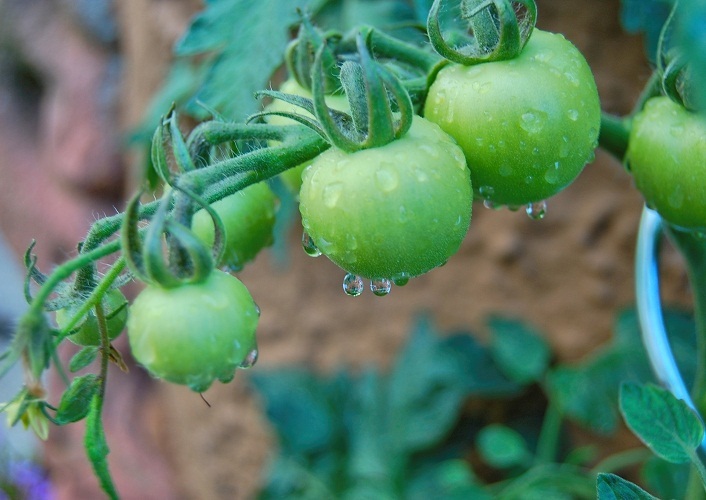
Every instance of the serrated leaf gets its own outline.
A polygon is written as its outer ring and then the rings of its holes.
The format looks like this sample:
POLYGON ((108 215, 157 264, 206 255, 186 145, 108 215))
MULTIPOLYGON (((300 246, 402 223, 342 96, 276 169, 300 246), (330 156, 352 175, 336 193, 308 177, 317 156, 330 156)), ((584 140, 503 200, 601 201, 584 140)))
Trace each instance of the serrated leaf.
POLYGON ((697 109, 702 112, 706 111, 706 2, 699 0, 680 0, 679 6, 676 17, 675 36, 677 42, 683 50, 688 62, 690 83, 690 98, 697 109))
POLYGON ((488 321, 491 334, 491 353, 498 366, 508 378, 516 382, 524 384, 539 380, 543 375, 549 364, 550 356, 550 348, 544 339, 533 329, 522 322, 504 318, 496 317, 488 321))
POLYGON ((659 500, 645 491, 638 486, 614 474, 606 473, 599 473, 597 479, 597 492, 598 500, 659 500))
MULTIPOLYGON (((616 318, 613 341, 580 363, 569 366, 560 366, 552 370, 547 378, 547 388, 549 396, 566 416, 598 433, 609 434, 615 431, 619 422, 618 393, 620 384, 625 381, 642 382, 655 381, 642 344, 637 312, 632 308, 620 313, 616 318)), ((672 350, 688 385, 693 379, 696 368, 696 360, 693 355, 695 342, 695 326, 692 316, 683 312, 672 310, 664 310, 665 326, 669 333, 672 350)))
POLYGON ((99 346, 88 346, 84 347, 72 357, 69 363, 69 370, 72 372, 76 372, 86 367, 92 363, 96 358, 98 354, 99 350, 99 346))
POLYGON ((96 394, 91 401, 90 409, 86 418, 86 430, 84 442, 88 457, 97 476, 103 490, 111 500, 118 500, 119 496, 116 490, 111 477, 108 466, 107 457, 110 451, 106 441, 103 426, 101 415, 102 402, 100 394, 96 394))
POLYGON ((632 383, 623 383, 620 390, 620 409, 627 425, 655 454, 672 463, 685 463, 691 460, 704 435, 703 424, 694 412, 682 400, 678 400, 671 392, 653 385, 640 385, 632 383))
MULTIPOLYGON (((206 73, 205 79, 192 102, 200 101, 231 119, 240 121, 258 109, 258 104, 253 95, 255 91, 267 88, 270 77, 276 68, 282 64, 284 51, 288 42, 290 27, 298 21, 297 8, 303 8, 309 3, 305 0, 265 0, 254 2, 247 0, 210 0, 203 11, 194 18, 186 34, 176 44, 175 51, 178 56, 194 55, 215 50, 219 51, 206 73)), ((204 112, 192 105, 190 111, 198 115, 204 112)))
POLYGON ((86 417, 89 413, 91 404, 100 387, 99 377, 95 374, 87 374, 73 379, 70 385, 62 396, 54 419, 58 425, 63 425, 80 420, 86 417))
POLYGON ((484 461, 489 465, 496 468, 506 468, 523 465, 527 463, 531 456, 530 452, 524 439, 519 433, 512 429, 501 424, 492 424, 483 428, 480 432, 477 438, 477 449, 484 461))

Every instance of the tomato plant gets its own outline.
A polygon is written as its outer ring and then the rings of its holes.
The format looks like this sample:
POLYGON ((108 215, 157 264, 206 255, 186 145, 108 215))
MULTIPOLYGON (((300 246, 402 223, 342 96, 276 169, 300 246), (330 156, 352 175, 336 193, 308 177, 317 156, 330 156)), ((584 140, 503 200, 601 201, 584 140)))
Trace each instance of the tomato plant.
MULTIPOLYGON (((298 193, 302 184, 302 173, 309 163, 307 162, 285 171, 280 176, 286 187, 293 193, 298 193)), ((295 80, 290 78, 281 85, 279 90, 285 93, 292 94, 311 99, 312 95, 310 91, 304 88, 295 80)), ((306 115, 311 116, 311 114, 281 100, 275 100, 265 108, 268 113, 289 112, 298 111, 306 115)), ((348 101, 344 95, 326 95, 325 101, 331 108, 342 111, 348 109, 348 101)), ((272 124, 282 125, 293 122, 288 118, 274 114, 267 117, 267 121, 272 124)))
MULTIPOLYGON (((106 319, 108 336, 109 340, 113 340, 121 334, 126 325, 128 313, 127 300, 120 290, 112 289, 106 293, 102 304, 106 319)), ((72 328, 67 338, 78 345, 87 346, 96 346, 100 344, 100 337, 98 321, 92 309, 72 328)), ((77 312, 78 307, 69 307, 58 310, 56 314, 56 320, 59 328, 63 329, 77 312)))
POLYGON ((430 88, 423 115, 437 124, 458 141, 466 156, 476 194, 494 205, 520 206, 544 200, 560 191, 577 177, 586 163, 592 160, 600 125, 600 108, 597 90, 591 70, 580 52, 561 35, 535 30, 519 56, 508 60, 486 62, 470 66, 455 64, 443 68, 430 88))
POLYGON ((665 220, 682 229, 706 232, 706 124, 703 117, 687 110, 667 97, 654 97, 646 102, 644 109, 633 118, 626 158, 626 162, 638 189, 642 192, 648 205, 656 210, 665 220))
MULTIPOLYGON (((262 182, 251 186, 214 203, 212 207, 220 217, 224 227, 224 251, 220 264, 233 270, 240 270, 247 262, 252 260, 264 248, 272 244, 277 200, 275 195, 266 183, 262 182)), ((196 235, 207 245, 213 245, 215 232, 213 220, 205 210, 201 209, 193 217, 192 228, 196 235)))
POLYGON ((174 383, 186 385, 196 391, 205 391, 215 379, 226 383, 233 378, 235 370, 240 366, 251 364, 256 353, 255 331, 259 316, 259 311, 246 287, 237 278, 215 269, 204 281, 165 289, 158 285, 150 285, 141 292, 131 306, 127 326, 127 332, 132 352, 136 360, 154 376, 174 383))
POLYGON ((304 228, 322 253, 348 272, 368 278, 396 280, 417 276, 445 263, 461 244, 470 224, 472 196, 468 170, 461 151, 448 136, 435 125, 417 116, 406 136, 385 146, 349 153, 333 148, 315 159, 305 171, 300 196, 300 209, 304 228))

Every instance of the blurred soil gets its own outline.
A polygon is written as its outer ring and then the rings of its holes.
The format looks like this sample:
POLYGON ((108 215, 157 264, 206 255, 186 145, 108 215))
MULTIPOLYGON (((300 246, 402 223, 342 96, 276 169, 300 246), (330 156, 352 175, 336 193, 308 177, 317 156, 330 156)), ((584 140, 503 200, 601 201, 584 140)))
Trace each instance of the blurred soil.
MULTIPOLYGON (((261 355, 256 370, 297 362, 327 372, 342 366, 385 365, 400 346, 419 311, 430 311, 441 329, 465 327, 484 335, 484 321, 491 312, 525 318, 545 333, 560 360, 577 360, 610 338, 615 313, 634 301, 633 280, 634 245, 642 200, 619 163, 599 150, 595 160, 571 187, 550 200, 545 220, 532 221, 521 212, 491 211, 476 203, 471 229, 458 254, 444 266, 379 299, 368 292, 357 298, 346 297, 341 290, 342 271, 323 258, 311 259, 299 248, 300 228, 292 230, 288 266, 282 267, 266 253, 240 275, 263 311, 258 334, 261 355)), ((121 197, 105 198, 104 174, 122 194, 122 183, 113 169, 114 131, 118 118, 123 131, 136 124, 168 66, 169 49, 198 3, 193 1, 123 0, 116 3, 120 34, 120 45, 103 44, 95 61, 90 58, 97 44, 76 34, 78 48, 66 65, 72 74, 105 71, 118 48, 122 63, 122 81, 113 102, 120 106, 85 116, 76 116, 95 90, 79 93, 73 115, 64 97, 42 113, 37 138, 26 146, 26 135, 3 120, 0 138, 0 227, 19 256, 31 237, 38 237, 46 266, 67 254, 96 214, 121 197), (66 180, 46 186, 33 178, 45 157, 65 159, 77 151, 69 131, 87 124, 106 124, 86 129, 90 150, 110 138, 97 161, 86 152, 76 153, 84 163, 49 161, 52 174, 66 180), (93 174, 90 181, 77 174, 82 169, 93 174), (20 212, 28 201, 39 207, 20 212), (63 139, 50 140, 60 132, 67 134, 63 139)), ((115 370, 108 390, 115 395, 108 407, 108 440, 112 447, 111 466, 125 498, 231 499, 251 497, 274 442, 242 372, 231 385, 216 385, 204 395, 211 407, 187 389, 153 381, 134 367, 129 377, 115 370)), ((539 28, 562 32, 582 50, 595 73, 604 109, 616 113, 628 113, 648 75, 640 39, 624 34, 618 23, 618 0, 539 0, 539 28)), ((55 430, 47 446, 47 461, 61 498, 93 498, 98 495, 81 447, 81 428, 55 430)), ((663 255, 664 297, 667 303, 689 305, 688 283, 678 256, 668 248, 663 255)), ((621 446, 617 441, 604 443, 608 447, 621 446)))

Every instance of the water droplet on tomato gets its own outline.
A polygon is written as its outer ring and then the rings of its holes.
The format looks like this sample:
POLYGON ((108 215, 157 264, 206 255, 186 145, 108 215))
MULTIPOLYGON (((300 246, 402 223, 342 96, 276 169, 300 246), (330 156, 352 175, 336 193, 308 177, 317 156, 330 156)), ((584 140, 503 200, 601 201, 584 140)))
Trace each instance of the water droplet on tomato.
POLYGON ((573 121, 577 121, 579 116, 579 112, 575 109, 569 109, 567 112, 567 114, 570 120, 573 121))
POLYGON ((504 177, 507 177, 511 175, 513 171, 512 166, 508 164, 501 164, 498 170, 499 174, 504 177))
POLYGON ((388 295, 391 289, 391 284, 390 280, 382 278, 378 278, 380 279, 375 279, 371 280, 370 287, 371 291, 377 296, 383 296, 388 295))
POLYGON ((483 203, 484 207, 488 209, 495 209, 499 208, 495 203, 489 200, 484 200, 483 203))
POLYGON ((239 368, 244 369, 248 369, 254 366, 258 360, 259 354, 257 347, 250 350, 242 361, 238 366, 239 368))
POLYGON ((355 297, 360 295, 363 291, 364 287, 364 283, 361 277, 351 273, 345 275, 343 282, 343 290, 347 295, 355 297))
POLYGON ((318 248, 309 234, 305 230, 302 235, 302 247, 307 254, 312 257, 317 257, 321 255, 321 251, 318 248))
POLYGON ((434 158, 438 158, 439 154, 438 150, 430 145, 428 144, 423 144, 419 146, 419 149, 427 154, 431 157, 434 158))
POLYGON ((494 189, 492 186, 484 185, 479 187, 479 193, 484 199, 488 199, 492 197, 494 194, 494 189))
POLYGON ((549 167, 549 168, 545 173, 544 177, 546 181, 550 184, 555 184, 559 182, 559 171, 561 166, 560 162, 555 162, 553 166, 549 167))
POLYGON ((520 127, 530 134, 537 134, 542 130, 546 120, 546 114, 541 111, 537 110, 531 110, 522 114, 520 118, 520 127))
POLYGON ((570 142, 568 137, 567 136, 563 136, 559 148, 559 155, 562 159, 568 156, 570 151, 570 142))
POLYGON ((375 172, 376 183, 381 190, 385 192, 390 192, 394 190, 398 187, 399 183, 399 177, 395 171, 387 168, 380 168, 375 172))
POLYGON ((332 208, 336 206, 339 200, 343 190, 343 185, 340 183, 333 183, 324 187, 323 194, 323 202, 327 207, 332 208))
POLYGON ((397 286, 402 286, 406 285, 409 281, 410 277, 407 273, 403 273, 396 275, 392 278, 392 282, 397 286))
POLYGON ((577 77, 575 73, 568 71, 564 73, 564 77, 575 87, 577 87, 580 85, 580 81, 578 77, 577 77))
POLYGON ((529 217, 534 220, 540 220, 544 218, 546 214, 547 208, 547 204, 545 200, 540 201, 531 203, 526 206, 526 212, 529 217))

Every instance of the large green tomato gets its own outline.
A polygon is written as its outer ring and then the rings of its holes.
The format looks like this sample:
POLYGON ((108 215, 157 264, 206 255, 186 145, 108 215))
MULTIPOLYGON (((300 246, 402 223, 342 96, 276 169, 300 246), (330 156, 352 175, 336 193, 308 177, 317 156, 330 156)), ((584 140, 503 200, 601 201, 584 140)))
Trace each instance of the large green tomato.
MULTIPOLYGON (((212 204, 212 208, 217 212, 223 223, 225 231, 225 250, 220 264, 232 270, 239 270, 249 261, 255 258, 259 251, 273 242, 273 229, 275 222, 275 215, 277 204, 277 198, 265 182, 259 182, 212 204)), ((214 225, 210 215, 202 208, 194 216, 192 222, 192 228, 195 234, 207 245, 213 245, 214 239, 214 225)))
POLYGON ((465 153, 476 193, 493 205, 519 206, 543 200, 557 193, 576 178, 585 164, 593 159, 600 125, 600 104, 593 75, 581 53, 561 35, 535 30, 520 55, 512 60, 489 62, 472 66, 450 65, 442 69, 431 87, 425 104, 424 115, 456 139, 465 153))
POLYGON ((437 126, 420 117, 415 117, 410 130, 401 138, 381 147, 349 153, 333 148, 319 155, 304 172, 300 200, 300 210, 304 228, 320 251, 344 270, 364 278, 401 280, 422 274, 444 263, 459 247, 468 229, 471 216, 472 194, 470 175, 462 152, 452 139, 437 126))
POLYGON ((157 285, 148 285, 138 296, 131 307, 128 323, 128 337, 133 356, 154 376, 174 383, 188 385, 193 391, 204 392, 216 378, 224 383, 232 380, 236 368, 246 363, 256 348, 255 332, 259 316, 259 311, 246 287, 236 277, 215 269, 203 282, 186 284, 173 288, 163 288, 157 285))
MULTIPOLYGON (((311 162, 307 162, 295 167, 287 170, 280 175, 280 177, 287 188, 293 193, 298 193, 301 187, 302 182, 301 178, 303 170, 311 162)), ((307 98, 312 100, 312 95, 310 91, 299 85, 295 79, 291 78, 283 83, 278 91, 285 93, 292 94, 307 98)), ((280 100, 275 100, 267 106, 266 111, 272 111, 296 113, 311 117, 311 114, 300 108, 280 100)), ((326 95, 325 100, 326 104, 333 109, 346 112, 349 108, 348 100, 344 94, 338 95, 326 95)), ((274 115, 267 116, 267 122, 274 125, 285 125, 295 123, 292 120, 282 116, 274 115)))
MULTIPOLYGON (((127 300, 120 290, 112 289, 107 291, 102 301, 106 322, 108 336, 111 341, 120 335, 126 324, 128 313, 127 300)), ((100 346, 100 331, 95 313, 92 308, 76 325, 67 338, 76 344, 84 346, 100 346)), ((79 305, 66 308, 56 311, 56 321, 59 328, 63 329, 78 310, 79 305)))
POLYGON ((706 228, 706 121, 703 116, 692 113, 666 97, 656 97, 647 101, 643 109, 633 120, 626 159, 628 167, 631 171, 637 188, 642 192, 648 206, 654 208, 666 221, 679 228, 704 232, 706 228))

